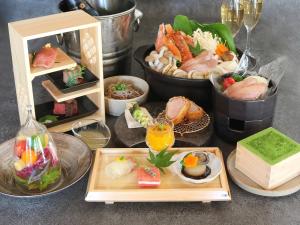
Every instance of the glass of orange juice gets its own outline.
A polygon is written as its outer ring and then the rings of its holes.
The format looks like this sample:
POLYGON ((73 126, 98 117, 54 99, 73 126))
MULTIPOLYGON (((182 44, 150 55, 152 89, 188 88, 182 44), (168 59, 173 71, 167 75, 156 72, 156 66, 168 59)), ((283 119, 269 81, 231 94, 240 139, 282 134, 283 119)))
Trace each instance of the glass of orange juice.
POLYGON ((174 128, 173 122, 166 119, 157 119, 153 121, 153 124, 148 125, 146 133, 146 143, 149 148, 154 151, 158 152, 171 147, 174 145, 175 139, 174 132, 173 128, 174 128))

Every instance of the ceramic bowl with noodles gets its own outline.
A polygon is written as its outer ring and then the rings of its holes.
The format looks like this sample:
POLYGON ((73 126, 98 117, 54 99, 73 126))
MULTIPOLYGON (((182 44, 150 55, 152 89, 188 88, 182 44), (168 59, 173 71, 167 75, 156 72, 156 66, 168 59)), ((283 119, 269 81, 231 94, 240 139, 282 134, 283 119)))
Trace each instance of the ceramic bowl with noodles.
POLYGON ((144 80, 140 78, 133 76, 115 76, 109 77, 104 79, 105 99, 105 105, 106 113, 115 116, 120 116, 125 110, 127 103, 132 102, 136 102, 139 104, 143 104, 147 99, 149 91, 149 87, 148 83, 144 80))

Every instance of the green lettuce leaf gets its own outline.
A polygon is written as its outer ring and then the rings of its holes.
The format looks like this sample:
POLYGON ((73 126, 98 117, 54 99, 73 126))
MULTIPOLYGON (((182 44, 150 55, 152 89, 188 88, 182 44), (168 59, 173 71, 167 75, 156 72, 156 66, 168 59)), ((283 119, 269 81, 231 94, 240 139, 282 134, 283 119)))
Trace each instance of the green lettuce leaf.
POLYGON ((193 34, 193 30, 194 31, 189 19, 188 18, 188 17, 182 15, 178 15, 174 18, 173 29, 176 31, 181 31, 191 36, 193 34))
POLYGON ((236 53, 236 49, 233 37, 231 32, 227 25, 220 23, 215 23, 211 24, 203 24, 201 30, 204 31, 208 31, 215 35, 216 35, 221 38, 222 42, 232 51, 236 53))
POLYGON ((41 190, 41 191, 45 189, 51 184, 55 183, 61 175, 61 169, 58 167, 50 169, 46 174, 45 173, 42 177, 39 184, 39 190, 41 190))
POLYGON ((176 31, 181 31, 189 35, 192 35, 194 31, 198 29, 199 28, 203 31, 208 31, 212 33, 214 35, 220 38, 223 43, 232 51, 236 53, 236 49, 233 37, 231 32, 229 28, 225 24, 219 23, 205 24, 201 24, 194 20, 189 20, 188 17, 182 15, 178 15, 174 18, 174 22, 173 26, 176 31))

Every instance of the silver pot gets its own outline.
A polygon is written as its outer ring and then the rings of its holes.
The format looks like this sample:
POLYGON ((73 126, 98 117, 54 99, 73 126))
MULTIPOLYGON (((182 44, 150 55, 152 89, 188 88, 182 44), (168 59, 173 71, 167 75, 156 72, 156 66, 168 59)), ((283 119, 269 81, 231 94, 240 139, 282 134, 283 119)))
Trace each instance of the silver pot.
MULTIPOLYGON (((102 36, 102 48, 104 72, 105 77, 113 75, 124 74, 129 74, 131 67, 131 60, 133 36, 133 32, 138 32, 140 21, 143 15, 141 11, 137 9, 135 0, 127 0, 129 1, 122 0, 122 4, 111 4, 118 0, 106 0, 107 4, 104 4, 104 0, 90 0, 91 5, 103 16, 95 16, 101 22, 102 36), (104 9, 102 5, 108 6, 104 9), (126 9, 124 11, 117 11, 126 9)), ((57 36, 58 42, 65 45, 66 51, 78 61, 80 61, 80 44, 79 31, 70 32, 57 36)), ((63 7, 60 3, 59 7, 61 11, 64 11, 63 7)))

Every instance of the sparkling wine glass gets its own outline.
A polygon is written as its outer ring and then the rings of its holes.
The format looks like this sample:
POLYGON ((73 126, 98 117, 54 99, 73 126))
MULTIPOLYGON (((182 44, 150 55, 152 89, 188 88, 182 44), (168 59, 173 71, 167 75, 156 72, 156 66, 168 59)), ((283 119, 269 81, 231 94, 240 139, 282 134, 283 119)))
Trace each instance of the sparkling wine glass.
POLYGON ((245 52, 247 52, 247 54, 251 56, 250 49, 250 38, 251 32, 255 27, 259 20, 262 10, 263 4, 263 0, 243 0, 244 12, 244 24, 246 28, 247 32, 247 39, 245 52))
POLYGON ((258 22, 261 15, 263 4, 263 0, 243 0, 244 16, 244 24, 246 28, 247 32, 247 36, 246 47, 243 56, 241 57, 240 64, 238 70, 242 71, 241 70, 245 71, 251 68, 255 67, 254 61, 255 63, 255 58, 251 52, 251 38, 250 40, 252 30, 253 30, 258 22))
POLYGON ((241 28, 243 24, 244 12, 242 1, 243 0, 224 0, 222 1, 221 10, 221 19, 222 23, 227 25, 230 29, 232 33, 233 37, 235 37, 241 28))

